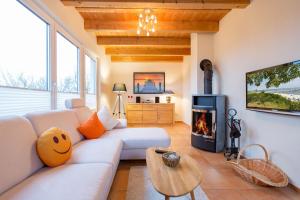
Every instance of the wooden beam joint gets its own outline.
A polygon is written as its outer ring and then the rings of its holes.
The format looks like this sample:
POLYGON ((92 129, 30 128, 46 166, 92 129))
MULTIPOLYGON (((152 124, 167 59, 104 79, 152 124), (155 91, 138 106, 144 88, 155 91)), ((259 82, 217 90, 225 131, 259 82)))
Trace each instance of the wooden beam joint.
POLYGON ((121 45, 126 46, 130 45, 141 46, 148 46, 146 45, 154 46, 152 45, 161 46, 171 46, 190 47, 190 38, 179 38, 173 37, 175 38, 169 37, 131 37, 113 37, 107 36, 103 37, 99 36, 97 38, 97 43, 100 45, 115 45, 113 46, 121 45))
POLYGON ((90 8, 94 7, 103 8, 129 8, 142 9, 146 7, 156 9, 154 8, 177 9, 224 9, 245 8, 250 4, 250 0, 146 0, 148 1, 142 0, 128 0, 124 1, 118 0, 97 0, 99 1, 91 0, 61 0, 62 3, 67 6, 81 7, 90 8))
POLYGON ((111 56, 111 61, 114 62, 183 62, 183 56, 111 56))
MULTIPOLYGON (((168 22, 164 21, 160 21, 157 26, 157 30, 161 31, 162 32, 217 32, 219 29, 219 22, 215 21, 192 21, 190 22, 186 21, 180 22, 182 21, 172 21, 168 22)), ((109 21, 85 20, 84 23, 84 28, 89 31, 98 31, 102 30, 117 31, 124 31, 122 30, 131 31, 136 31, 137 27, 137 22, 135 21, 109 21)))
POLYGON ((191 52, 190 48, 171 48, 153 47, 107 47, 105 50, 106 55, 189 55, 192 53, 191 52))

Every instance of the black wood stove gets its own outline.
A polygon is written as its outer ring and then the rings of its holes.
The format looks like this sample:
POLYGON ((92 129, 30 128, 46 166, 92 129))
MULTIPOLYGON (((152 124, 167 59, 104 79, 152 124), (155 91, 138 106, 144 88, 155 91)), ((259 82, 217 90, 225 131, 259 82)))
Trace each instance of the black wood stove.
POLYGON ((198 95, 192 97, 192 133, 191 142, 192 146, 205 150, 213 152, 220 152, 224 150, 225 138, 226 134, 225 107, 226 99, 224 95, 212 95, 212 79, 213 73, 211 60, 205 59, 200 62, 200 67, 204 72, 204 95, 198 95))
POLYGON ((200 95, 198 96, 193 96, 192 115, 192 135, 191 140, 192 146, 205 150, 212 152, 220 152, 224 150, 225 138, 226 134, 225 113, 225 96, 221 95, 200 95))

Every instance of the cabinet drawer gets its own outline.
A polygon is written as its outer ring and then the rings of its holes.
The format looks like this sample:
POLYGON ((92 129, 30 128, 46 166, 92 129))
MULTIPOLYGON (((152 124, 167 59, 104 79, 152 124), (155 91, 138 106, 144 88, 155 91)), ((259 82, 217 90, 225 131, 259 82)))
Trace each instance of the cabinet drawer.
POLYGON ((173 104, 160 104, 162 105, 157 105, 159 111, 160 110, 173 110, 173 104))
POLYGON ((127 120, 129 124, 142 123, 143 118, 143 114, 142 111, 128 111, 127 114, 127 120))
POLYGON ((151 110, 156 111, 157 109, 157 105, 143 105, 143 110, 151 110))
POLYGON ((157 123, 157 111, 143 111, 143 122, 144 124, 148 124, 151 123, 149 124, 157 123))
POLYGON ((173 122, 173 112, 171 111, 159 111, 158 114, 158 123, 163 124, 172 124, 173 122))
POLYGON ((142 110, 142 105, 136 104, 128 104, 127 106, 127 110, 142 110))

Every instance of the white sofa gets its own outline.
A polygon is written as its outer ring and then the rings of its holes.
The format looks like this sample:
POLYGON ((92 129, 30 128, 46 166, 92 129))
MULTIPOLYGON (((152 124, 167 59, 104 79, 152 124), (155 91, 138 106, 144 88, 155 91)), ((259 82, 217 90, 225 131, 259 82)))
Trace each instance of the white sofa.
POLYGON ((74 109, 70 110, 28 114, 24 117, 13 116, 0 119, 0 200, 90 200, 103 200, 107 198, 112 183, 120 160, 137 159, 145 159, 145 150, 150 147, 168 147, 170 144, 170 138, 164 129, 156 128, 133 128, 113 129, 100 138, 92 140, 85 140, 78 132, 76 128, 89 117, 92 112, 86 107, 77 105, 74 109), (38 157, 36 150, 36 141, 40 134, 51 127, 59 127, 69 132, 73 145, 73 151, 71 159, 64 165, 54 168, 45 167, 38 157))

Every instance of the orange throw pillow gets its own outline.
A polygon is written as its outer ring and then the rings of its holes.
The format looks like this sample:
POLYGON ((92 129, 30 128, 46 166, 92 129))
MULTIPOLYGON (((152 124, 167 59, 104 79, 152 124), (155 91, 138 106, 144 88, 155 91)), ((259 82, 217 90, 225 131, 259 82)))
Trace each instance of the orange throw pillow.
POLYGON ((104 134, 105 133, 105 129, 103 125, 98 118, 97 114, 95 111, 90 118, 87 121, 80 125, 77 129, 80 133, 88 139, 94 139, 98 138, 104 134))

